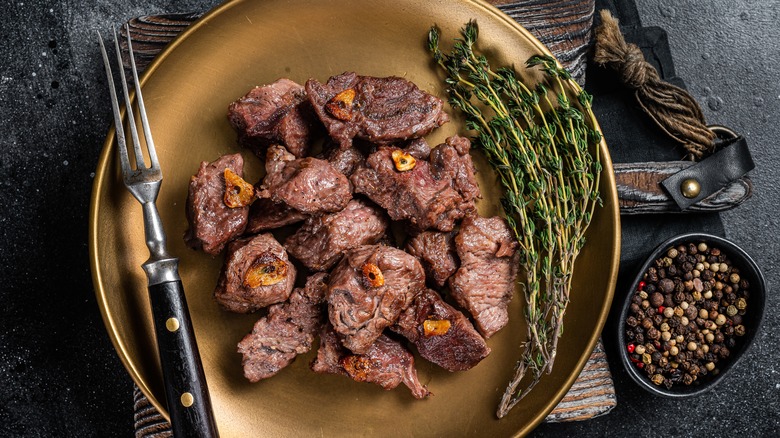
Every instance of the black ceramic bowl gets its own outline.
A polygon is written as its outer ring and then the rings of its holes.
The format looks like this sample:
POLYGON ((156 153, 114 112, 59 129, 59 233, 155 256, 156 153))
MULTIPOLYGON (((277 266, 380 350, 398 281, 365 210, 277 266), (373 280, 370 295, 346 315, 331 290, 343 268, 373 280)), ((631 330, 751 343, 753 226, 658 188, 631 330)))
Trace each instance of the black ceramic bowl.
POLYGON ((643 264, 625 296, 618 323, 618 348, 623 363, 628 373, 637 384, 646 390, 658 396, 677 398, 689 397, 701 394, 711 389, 721 381, 735 364, 739 362, 752 343, 760 327, 763 317, 766 299, 766 289, 765 280, 759 268, 750 256, 736 244, 721 237, 698 233, 691 233, 673 237, 657 247, 643 264), (631 361, 627 347, 630 342, 626 334, 626 323, 632 298, 649 267, 673 246, 691 243, 697 244, 701 242, 706 243, 710 248, 717 247, 728 256, 732 265, 738 268, 740 277, 750 281, 748 303, 743 321, 746 331, 744 336, 736 337, 737 341, 729 357, 718 362, 719 374, 714 376, 709 373, 688 386, 678 383, 668 389, 663 385, 655 385, 646 374, 631 361))

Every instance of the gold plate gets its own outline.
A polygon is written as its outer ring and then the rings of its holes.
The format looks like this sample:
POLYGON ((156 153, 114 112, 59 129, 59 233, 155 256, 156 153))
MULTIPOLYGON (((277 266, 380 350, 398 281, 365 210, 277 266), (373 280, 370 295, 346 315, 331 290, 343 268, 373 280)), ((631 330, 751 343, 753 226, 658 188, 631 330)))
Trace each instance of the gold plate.
MULTIPOLYGON (((435 394, 427 400, 416 401, 404 386, 388 392, 375 385, 354 382, 343 376, 314 374, 307 367, 315 352, 309 352, 272 378, 253 385, 244 379, 236 346, 258 317, 223 312, 211 298, 222 260, 188 249, 181 238, 187 226, 184 210, 188 181, 202 160, 212 161, 221 155, 241 151, 247 161, 248 181, 260 176, 261 162, 236 145, 236 136, 226 118, 227 105, 255 86, 286 77, 301 83, 313 76, 321 81, 349 69, 366 75, 405 77, 424 89, 444 98, 442 79, 425 47, 427 31, 434 22, 443 29, 443 42, 450 41, 470 18, 480 24, 480 47, 499 63, 521 65, 533 53, 549 53, 546 48, 510 18, 485 2, 469 0, 335 0, 329 1, 267 0, 263 1, 233 1, 218 7, 184 32, 147 69, 142 79, 146 105, 165 180, 157 203, 169 237, 169 251, 181 258, 181 273, 221 436, 505 436, 526 434, 550 412, 574 382, 595 345, 611 302, 619 255, 619 219, 614 177, 605 143, 600 145, 604 167, 601 190, 605 206, 597 211, 588 234, 588 242, 577 262, 570 306, 553 374, 545 377, 533 392, 502 421, 495 418, 497 402, 512 374, 525 331, 521 295, 512 300, 510 325, 488 341, 493 353, 469 372, 450 373, 421 360, 416 361, 420 379, 435 394)), ((110 131, 97 168, 90 215, 90 255, 97 298, 110 336, 131 376, 153 404, 167 415, 142 263, 148 256, 143 237, 141 208, 123 187, 118 169, 113 135, 110 131)), ((475 153, 484 199, 478 204, 482 215, 498 213, 499 190, 486 163, 475 153)), ((463 132, 462 118, 457 117, 429 137, 430 144, 438 144, 446 136, 463 132)))

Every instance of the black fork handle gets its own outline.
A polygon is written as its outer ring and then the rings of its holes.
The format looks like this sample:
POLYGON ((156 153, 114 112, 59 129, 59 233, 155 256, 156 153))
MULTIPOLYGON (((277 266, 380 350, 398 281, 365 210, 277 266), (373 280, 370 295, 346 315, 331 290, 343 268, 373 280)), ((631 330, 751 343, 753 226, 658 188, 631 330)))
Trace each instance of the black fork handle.
POLYGON ((162 367, 166 396, 174 437, 178 438, 189 437, 219 437, 215 422, 209 393, 181 281, 170 281, 149 286, 149 291, 158 348, 162 367))

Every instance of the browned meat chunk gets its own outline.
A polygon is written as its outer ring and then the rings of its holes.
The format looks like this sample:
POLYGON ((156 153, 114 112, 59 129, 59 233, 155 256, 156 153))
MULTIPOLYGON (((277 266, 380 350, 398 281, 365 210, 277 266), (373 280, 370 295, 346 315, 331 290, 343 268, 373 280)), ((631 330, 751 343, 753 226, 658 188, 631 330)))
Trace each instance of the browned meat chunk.
POLYGON ((231 208, 226 205, 224 199, 226 188, 224 173, 227 167, 239 176, 243 174, 243 159, 240 154, 224 155, 212 163, 202 162, 198 171, 190 180, 188 196, 186 202, 186 214, 189 227, 184 237, 186 244, 195 249, 201 249, 208 254, 215 255, 221 252, 227 242, 243 233, 247 224, 249 206, 243 207, 231 208))
POLYGON ((305 221, 302 227, 285 241, 285 246, 290 255, 302 262, 307 268, 316 271, 325 271, 330 269, 338 262, 345 251, 363 245, 375 244, 383 237, 388 226, 388 221, 381 210, 360 200, 352 200, 342 211, 334 213, 311 217, 305 221))
POLYGON ((490 349, 474 328, 469 320, 460 312, 442 300, 440 296, 435 291, 428 289, 416 298, 412 305, 403 312, 398 321, 391 329, 410 340, 417 348, 420 356, 450 371, 463 371, 472 368, 490 353, 490 349))
POLYGON ((381 78, 358 75, 350 71, 330 78, 325 85, 314 79, 308 80, 305 85, 307 95, 315 111, 333 139, 344 148, 351 146, 353 137, 379 143, 387 143, 422 137, 449 120, 447 114, 442 111, 442 100, 422 91, 413 83, 398 77, 389 77, 381 78))
POLYGON ((445 143, 440 145, 433 149, 430 155, 430 161, 435 173, 439 179, 445 179, 451 182, 453 188, 461 194, 464 203, 473 203, 476 199, 481 197, 480 190, 475 177, 475 169, 470 154, 470 142, 466 137, 454 136, 446 139, 445 143))
POLYGON ((356 354, 365 353, 373 342, 381 335, 383 329, 394 323, 400 314, 424 288, 424 271, 417 259, 398 249, 382 245, 365 245, 346 252, 341 261, 331 273, 328 291, 328 306, 329 320, 341 338, 343 345, 356 354))
POLYGON ((290 296, 289 301, 271 306, 267 315, 255 323, 251 333, 245 336, 238 346, 238 352, 243 355, 242 364, 245 376, 249 381, 254 382, 273 376, 293 361, 297 355, 309 352, 315 336, 321 328, 324 318, 322 304, 324 300, 326 288, 326 274, 318 273, 308 278, 304 289, 296 288, 290 296))
POLYGON ((308 155, 311 140, 318 124, 317 119, 306 97, 304 87, 288 79, 282 78, 271 84, 254 88, 246 95, 231 104, 228 111, 228 118, 238 134, 240 143, 251 149, 262 159, 264 156, 266 147, 273 143, 282 143, 297 157, 304 157, 308 155))
POLYGON ((404 146, 404 151, 408 153, 418 160, 428 160, 432 152, 430 147, 427 142, 424 138, 414 139, 404 146))
POLYGON ((256 200, 250 207, 248 222, 246 229, 246 233, 257 233, 275 229, 302 221, 309 217, 307 214, 295 210, 284 204, 276 204, 268 198, 256 200))
POLYGON ((357 193, 363 193, 376 203, 387 210, 392 220, 405 220, 417 231, 433 228, 443 231, 452 231, 456 221, 464 217, 466 213, 475 210, 474 202, 465 202, 461 196, 452 186, 452 181, 446 178, 438 179, 427 161, 418 159, 411 170, 399 171, 393 158, 393 152, 401 149, 389 147, 381 147, 368 157, 365 167, 360 168, 350 177, 357 193))
POLYGON ((478 217, 468 217, 462 222, 460 231, 455 240, 456 248, 461 264, 459 269, 449 280, 451 294, 459 305, 470 312, 480 333, 487 338, 505 326, 508 321, 508 313, 507 306, 513 295, 519 262, 518 244, 505 220, 499 217, 484 218, 478 217))
POLYGON ((345 176, 334 168, 331 164, 324 160, 311 157, 298 159, 286 151, 283 147, 274 145, 268 149, 266 160, 266 175, 258 195, 262 198, 270 198, 275 204, 283 204, 302 213, 311 214, 341 211, 352 198, 350 183, 345 176))
POLYGON ((295 267, 289 262, 286 250, 268 233, 233 241, 229 246, 226 257, 214 295, 218 303, 227 310, 238 313, 250 313, 269 305, 285 301, 293 289, 296 273, 295 267))
POLYGON ((360 355, 352 354, 340 344, 338 336, 329 325, 321 333, 320 345, 317 356, 310 365, 313 371, 323 374, 338 374, 345 375, 356 381, 374 383, 387 390, 393 389, 403 382, 411 391, 413 396, 418 399, 423 399, 431 394, 419 381, 414 364, 414 357, 399 343, 383 335, 378 338, 365 353, 360 355))
POLYGON ((447 280, 458 268, 458 261, 454 241, 454 232, 424 231, 410 238, 407 242, 406 247, 406 251, 419 259, 425 271, 428 282, 440 288, 444 286, 447 280))
POLYGON ((344 175, 349 176, 358 168, 365 164, 366 156, 356 147, 341 148, 336 145, 335 147, 331 147, 326 150, 324 156, 327 161, 337 170, 344 175))

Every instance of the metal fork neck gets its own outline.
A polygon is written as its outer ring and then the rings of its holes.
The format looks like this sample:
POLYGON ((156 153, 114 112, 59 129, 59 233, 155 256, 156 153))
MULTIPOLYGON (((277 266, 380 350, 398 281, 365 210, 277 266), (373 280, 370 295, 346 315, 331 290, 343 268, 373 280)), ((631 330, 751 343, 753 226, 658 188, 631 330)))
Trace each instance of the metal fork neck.
POLYGON ((143 202, 143 209, 144 223, 146 242, 147 246, 150 252, 150 258, 142 265, 147 274, 149 285, 153 285, 180 279, 178 272, 178 259, 172 256, 167 252, 166 243, 166 237, 158 211, 154 202, 143 202))

